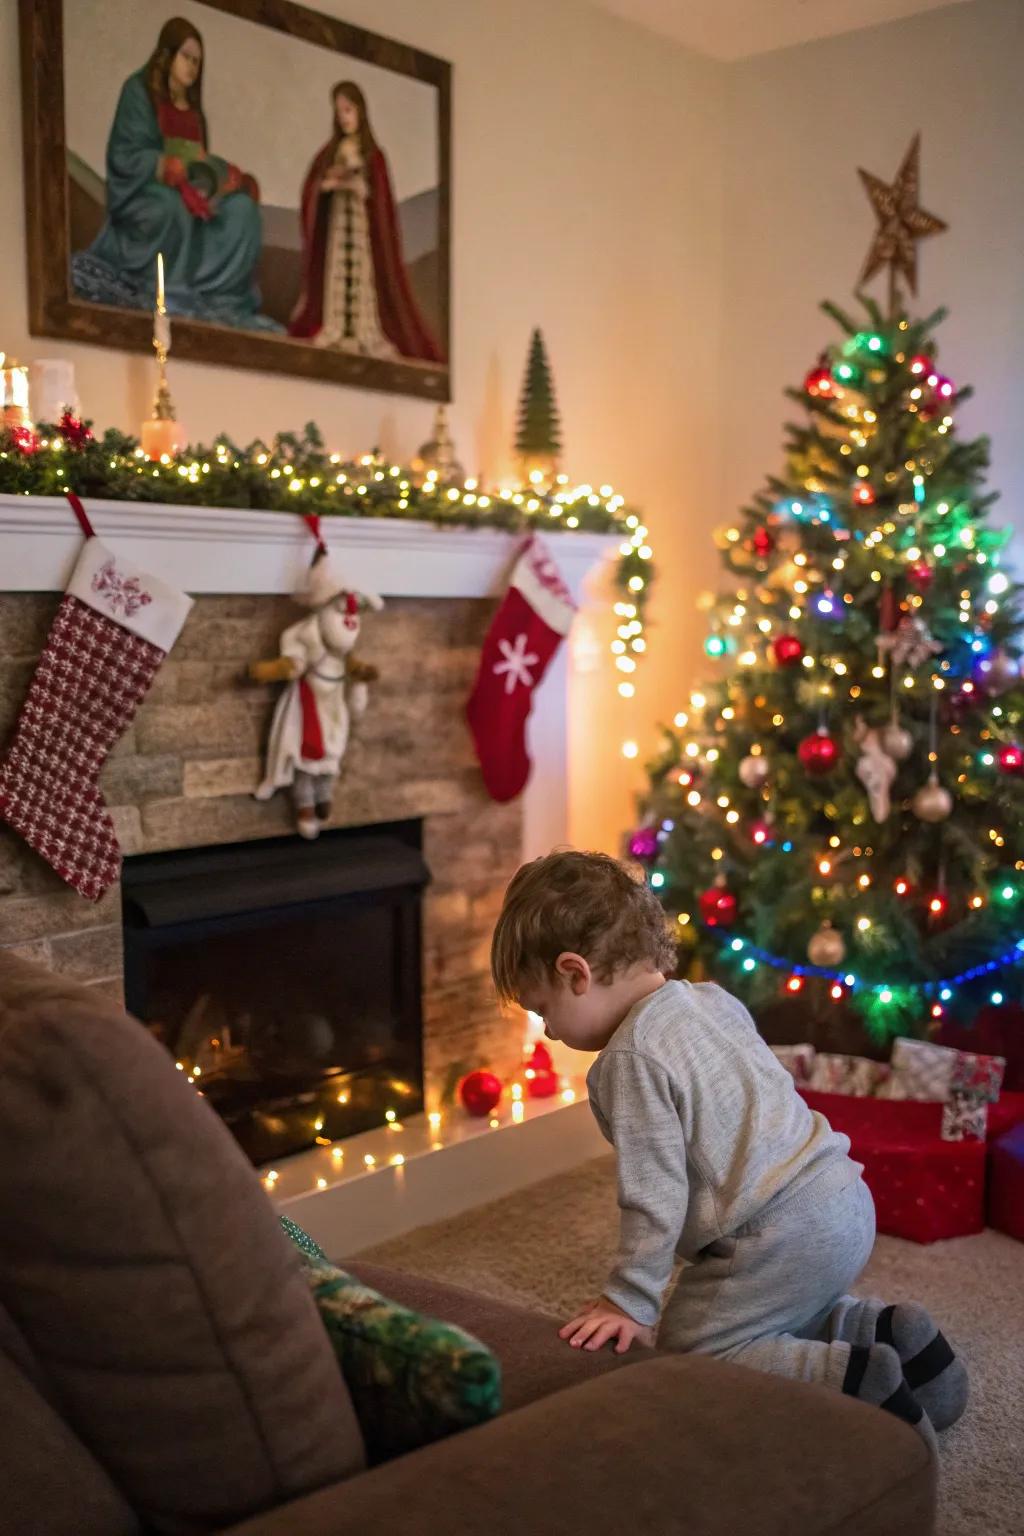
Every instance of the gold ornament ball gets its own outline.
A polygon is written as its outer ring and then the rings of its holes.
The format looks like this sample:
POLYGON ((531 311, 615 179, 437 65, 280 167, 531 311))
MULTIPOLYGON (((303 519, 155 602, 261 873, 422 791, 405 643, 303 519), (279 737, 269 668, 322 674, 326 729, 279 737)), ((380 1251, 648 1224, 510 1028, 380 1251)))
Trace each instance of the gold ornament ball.
POLYGON ((747 755, 740 763, 738 771, 739 777, 744 786, 750 789, 756 789, 762 787, 769 775, 769 764, 767 758, 762 755, 747 755))
POLYGON ((911 804, 912 811, 920 820, 931 823, 935 823, 945 820, 951 813, 953 806, 953 796, 933 777, 916 794, 911 804))
POLYGON ((830 968, 840 965, 844 960, 846 953, 845 943, 840 933, 825 921, 809 941, 807 953, 811 964, 824 968, 830 968))
POLYGON ((907 760, 913 750, 914 740, 912 733, 896 721, 892 721, 881 730, 880 743, 885 753, 899 764, 907 760))

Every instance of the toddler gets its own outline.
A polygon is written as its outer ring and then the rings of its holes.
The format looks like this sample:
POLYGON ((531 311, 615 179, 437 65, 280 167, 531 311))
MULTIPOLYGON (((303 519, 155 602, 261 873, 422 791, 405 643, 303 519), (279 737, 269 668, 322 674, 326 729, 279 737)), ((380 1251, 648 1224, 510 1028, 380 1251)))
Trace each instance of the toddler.
POLYGON ((620 1224, 619 1252, 601 1298, 586 1304, 560 1333, 574 1347, 628 1349, 635 1338, 650 1344, 677 1256, 688 1261, 662 1311, 657 1341, 662 1349, 707 1353, 798 1380, 819 1382, 884 1408, 911 1422, 927 1440, 960 1417, 967 1399, 966 1369, 921 1305, 856 1299, 847 1293, 869 1258, 875 1237, 875 1208, 847 1140, 804 1102, 739 1001, 716 985, 667 980, 676 960, 663 911, 653 894, 616 861, 602 854, 560 850, 520 868, 507 891, 492 944, 492 971, 499 995, 543 1017, 547 1035, 579 1050, 600 1052, 587 1074, 590 1102, 601 1131, 616 1150, 620 1224))

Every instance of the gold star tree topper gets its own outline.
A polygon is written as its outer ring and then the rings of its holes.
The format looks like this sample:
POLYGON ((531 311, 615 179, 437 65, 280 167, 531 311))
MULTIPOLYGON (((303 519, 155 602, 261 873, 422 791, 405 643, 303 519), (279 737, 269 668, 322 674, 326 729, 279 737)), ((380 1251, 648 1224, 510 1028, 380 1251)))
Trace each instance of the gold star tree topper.
POLYGON ((891 311, 895 313, 898 303, 897 277, 903 275, 911 292, 916 294, 917 278, 916 240, 944 231, 948 227, 946 222, 919 207, 919 177, 920 135, 916 134, 891 185, 860 167, 858 172, 876 215, 878 225, 859 279, 860 286, 867 282, 883 267, 889 266, 889 294, 891 311))

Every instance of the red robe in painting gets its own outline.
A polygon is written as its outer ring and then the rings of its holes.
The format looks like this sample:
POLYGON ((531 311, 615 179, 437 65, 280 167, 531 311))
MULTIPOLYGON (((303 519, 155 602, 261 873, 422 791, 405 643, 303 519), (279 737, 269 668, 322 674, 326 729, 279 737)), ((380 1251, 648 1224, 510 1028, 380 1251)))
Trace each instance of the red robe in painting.
MULTIPOLYGON (((368 215, 379 318, 383 332, 402 356, 429 362, 442 362, 441 351, 421 313, 409 285, 387 165, 383 153, 375 147, 366 168, 369 186, 368 215)), ((288 329, 292 337, 315 337, 323 324, 323 299, 328 219, 328 195, 320 195, 320 182, 334 159, 335 145, 332 140, 317 153, 303 184, 300 213, 303 243, 303 289, 288 329)))

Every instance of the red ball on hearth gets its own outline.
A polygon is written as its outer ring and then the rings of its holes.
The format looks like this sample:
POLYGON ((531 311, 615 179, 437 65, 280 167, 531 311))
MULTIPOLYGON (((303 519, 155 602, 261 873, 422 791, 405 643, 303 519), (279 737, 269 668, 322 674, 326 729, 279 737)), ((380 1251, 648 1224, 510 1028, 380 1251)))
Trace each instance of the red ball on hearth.
POLYGON ((752 537, 752 546, 755 554, 761 558, 765 558, 774 550, 775 541, 768 529, 764 527, 758 527, 752 537))
POLYGON ((479 1118, 489 1114, 499 1102, 502 1092, 502 1081, 492 1072, 485 1070, 477 1070, 467 1075, 459 1084, 459 1097, 468 1113, 479 1118))
POLYGON ((538 1072, 551 1070, 553 1066, 553 1061, 550 1051, 542 1041, 538 1040, 533 1046, 525 1062, 525 1068, 527 1072, 531 1071, 538 1072))
POLYGON ((830 397, 834 394, 835 385, 830 366, 823 356, 809 373, 805 376, 804 385, 805 391, 813 397, 830 397))
POLYGON ((731 928, 736 921, 738 904, 735 895, 723 886, 716 885, 703 892, 699 898, 699 908, 702 921, 709 927, 731 928))
POLYGON ((554 1096, 559 1090, 559 1081, 558 1074, 553 1070, 549 1068, 537 1071, 527 1079, 527 1093, 530 1098, 541 1099, 554 1096))
POLYGON ((772 643, 771 649, 775 662, 781 667, 790 667, 800 663, 804 654, 804 645, 797 637, 791 634, 781 634, 772 643))
POLYGON ((800 763, 808 773, 814 776, 823 776, 832 771, 839 760, 840 750, 837 741, 823 728, 801 740, 797 750, 800 763))
POLYGON ((914 587, 923 592, 929 588, 935 576, 934 568, 923 561, 916 561, 907 568, 907 579, 914 587))
POLYGON ((1006 744, 1000 750, 998 756, 999 767, 1002 772, 1013 775, 1017 775, 1024 771, 1024 749, 1016 744, 1006 744))

